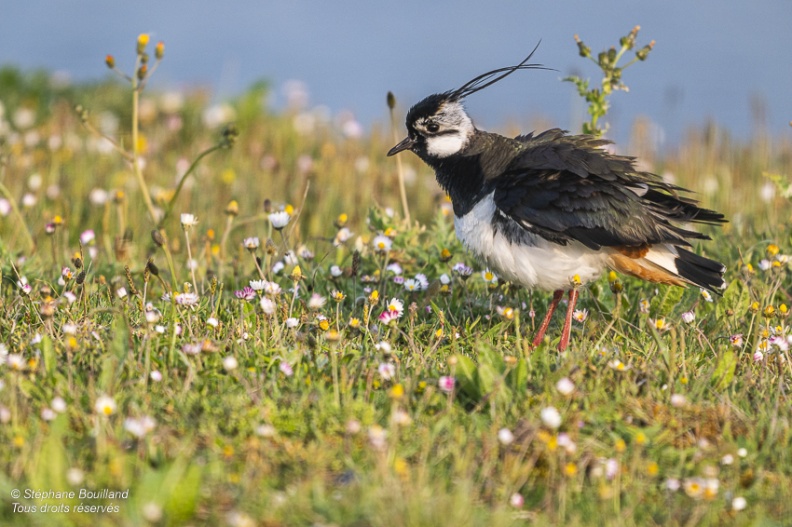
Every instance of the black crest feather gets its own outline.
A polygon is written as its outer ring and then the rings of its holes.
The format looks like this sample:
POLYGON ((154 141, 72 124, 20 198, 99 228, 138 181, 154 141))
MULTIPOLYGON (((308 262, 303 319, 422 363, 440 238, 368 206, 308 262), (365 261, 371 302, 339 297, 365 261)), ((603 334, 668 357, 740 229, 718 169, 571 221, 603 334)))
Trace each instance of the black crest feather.
POLYGON ((516 71, 521 70, 533 69, 552 70, 540 64, 533 64, 528 62, 537 50, 541 42, 541 40, 526 58, 518 64, 513 66, 502 67, 477 76, 458 88, 445 94, 449 100, 457 101, 500 81, 516 71))

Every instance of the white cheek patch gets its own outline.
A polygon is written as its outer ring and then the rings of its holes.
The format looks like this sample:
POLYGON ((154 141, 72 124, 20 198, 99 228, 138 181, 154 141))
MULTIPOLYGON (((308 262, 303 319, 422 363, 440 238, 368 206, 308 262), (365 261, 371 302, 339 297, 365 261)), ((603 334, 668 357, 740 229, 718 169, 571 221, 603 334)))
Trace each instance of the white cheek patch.
POLYGON ((447 157, 456 154, 463 149, 467 142, 467 138, 458 133, 452 133, 429 137, 426 142, 427 146, 427 152, 431 155, 440 158, 447 157))

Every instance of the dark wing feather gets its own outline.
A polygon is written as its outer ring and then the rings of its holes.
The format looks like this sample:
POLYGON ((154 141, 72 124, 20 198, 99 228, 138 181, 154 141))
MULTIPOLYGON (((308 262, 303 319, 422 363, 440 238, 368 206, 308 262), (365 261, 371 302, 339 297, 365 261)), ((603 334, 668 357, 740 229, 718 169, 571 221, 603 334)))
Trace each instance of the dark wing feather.
POLYGON ((496 205, 504 216, 516 222, 524 229, 561 244, 576 240, 595 250, 605 247, 633 247, 663 243, 690 246, 688 239, 709 239, 706 235, 685 229, 673 223, 680 221, 719 223, 724 221, 722 215, 699 207, 694 200, 679 196, 681 188, 666 184, 652 174, 636 171, 631 158, 609 154, 601 148, 607 142, 588 136, 569 136, 558 130, 551 130, 536 136, 521 136, 516 139, 524 143, 526 148, 504 173, 488 182, 496 205))

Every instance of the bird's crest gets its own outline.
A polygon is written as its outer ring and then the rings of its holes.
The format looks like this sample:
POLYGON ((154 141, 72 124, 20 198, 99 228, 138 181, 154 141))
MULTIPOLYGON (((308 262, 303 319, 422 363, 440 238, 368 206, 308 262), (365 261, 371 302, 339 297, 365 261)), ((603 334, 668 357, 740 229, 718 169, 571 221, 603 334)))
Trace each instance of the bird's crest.
POLYGON ((531 58, 539 47, 540 41, 526 58, 518 64, 513 66, 502 67, 479 75, 469 81, 457 89, 447 92, 443 94, 448 100, 459 101, 474 93, 475 93, 498 82, 516 71, 521 70, 533 69, 552 70, 540 64, 527 63, 531 58))

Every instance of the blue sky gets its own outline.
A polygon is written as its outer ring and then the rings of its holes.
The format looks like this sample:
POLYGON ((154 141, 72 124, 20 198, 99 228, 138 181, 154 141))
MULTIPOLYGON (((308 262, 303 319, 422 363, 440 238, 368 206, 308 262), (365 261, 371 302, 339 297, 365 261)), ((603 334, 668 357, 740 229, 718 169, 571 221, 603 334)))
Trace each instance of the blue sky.
POLYGON ((774 133, 792 135, 788 122, 792 119, 792 3, 788 0, 760 0, 752 3, 724 0, 641 2, 634 0, 504 1, 494 2, 401 0, 397 2, 363 1, 325 2, 298 0, 288 2, 183 0, 123 2, 119 0, 37 0, 6 3, 0 23, 0 63, 65 72, 75 79, 95 79, 107 75, 102 58, 111 52, 122 67, 131 64, 135 37, 143 31, 166 43, 167 58, 157 73, 154 87, 179 88, 195 85, 209 86, 218 100, 241 91, 258 79, 269 79, 276 89, 291 78, 307 82, 313 104, 324 104, 334 112, 349 108, 365 124, 386 120, 385 93, 391 89, 404 109, 429 93, 450 89, 489 69, 518 62, 542 39, 535 59, 559 72, 525 71, 469 99, 469 111, 481 128, 498 128, 509 122, 527 130, 539 115, 551 126, 574 127, 583 109, 571 85, 559 80, 573 71, 592 78, 598 72, 578 55, 572 36, 577 33, 596 51, 614 43, 636 23, 642 27, 638 42, 658 41, 648 61, 624 72, 631 91, 613 96, 613 137, 621 138, 637 115, 645 115, 660 126, 671 144, 679 141, 686 127, 714 120, 741 138, 754 132, 756 101, 761 101, 767 127, 774 133))

